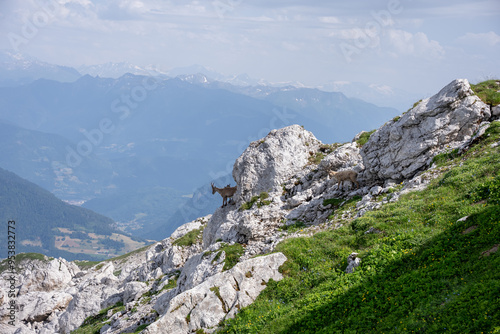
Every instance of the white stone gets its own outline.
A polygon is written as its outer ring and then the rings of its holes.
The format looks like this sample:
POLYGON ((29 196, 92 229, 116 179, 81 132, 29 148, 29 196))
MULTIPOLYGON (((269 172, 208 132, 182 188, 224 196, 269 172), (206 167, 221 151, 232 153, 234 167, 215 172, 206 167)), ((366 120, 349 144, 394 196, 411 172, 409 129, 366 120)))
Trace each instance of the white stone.
POLYGON ((272 130, 266 137, 261 140, 253 142, 250 145, 236 161, 233 170, 233 177, 239 187, 234 197, 239 206, 242 202, 248 201, 253 196, 265 192, 281 191, 281 184, 287 180, 303 168, 309 161, 310 156, 318 151, 321 142, 315 138, 313 134, 305 130, 300 125, 293 125, 277 130, 272 130))
POLYGON ((148 290, 148 286, 145 283, 141 282, 129 282, 125 285, 123 295, 123 303, 126 304, 132 301, 134 301, 138 299, 148 290))
POLYGON ((348 264, 348 265, 345 271, 347 273, 352 273, 354 272, 356 267, 358 267, 361 262, 361 258, 357 257, 358 253, 357 253, 354 252, 349 255, 347 260, 348 264))
POLYGON ((425 99, 412 109, 401 116, 398 122, 388 122, 374 133, 360 151, 366 169, 363 176, 375 183, 389 179, 401 180, 410 178, 420 170, 426 167, 434 155, 446 149, 454 149, 466 142, 478 130, 480 121, 488 120, 491 115, 489 107, 485 104, 473 93, 467 80, 461 79, 452 82, 431 98, 425 99))

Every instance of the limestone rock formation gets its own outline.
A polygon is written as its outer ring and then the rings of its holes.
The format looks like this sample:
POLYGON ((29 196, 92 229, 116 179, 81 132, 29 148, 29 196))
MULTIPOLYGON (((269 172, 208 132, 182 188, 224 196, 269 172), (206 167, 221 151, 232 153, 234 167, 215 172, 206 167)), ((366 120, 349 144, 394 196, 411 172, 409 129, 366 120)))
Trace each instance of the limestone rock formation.
POLYGON ((388 180, 400 181, 411 178, 419 171, 429 165, 433 156, 445 150, 452 150, 457 148, 471 137, 478 129, 481 122, 489 120, 491 113, 489 106, 484 103, 473 93, 467 80, 459 79, 452 82, 445 87, 437 94, 420 102, 413 108, 399 118, 390 121, 372 134, 368 142, 361 149, 365 170, 364 177, 375 182, 381 182, 388 180))
POLYGON ((301 170, 311 156, 318 149, 320 142, 315 138, 313 134, 305 130, 300 125, 293 125, 277 130, 273 130, 264 138, 258 141, 252 142, 239 158, 235 161, 233 172, 233 177, 238 185, 238 189, 235 195, 236 202, 247 201, 253 196, 257 195, 264 191, 269 192, 279 190, 283 182, 296 173, 301 170))
POLYGON ((231 317, 241 308, 251 304, 264 288, 269 279, 280 280, 282 276, 277 269, 286 261, 286 257, 281 253, 275 253, 267 256, 250 259, 239 263, 228 271, 214 275, 195 287, 176 296, 170 301, 169 306, 161 317, 144 331, 145 334, 165 333, 167 327, 171 333, 190 333, 201 328, 206 332, 211 332, 217 327, 218 323, 226 318, 231 317))

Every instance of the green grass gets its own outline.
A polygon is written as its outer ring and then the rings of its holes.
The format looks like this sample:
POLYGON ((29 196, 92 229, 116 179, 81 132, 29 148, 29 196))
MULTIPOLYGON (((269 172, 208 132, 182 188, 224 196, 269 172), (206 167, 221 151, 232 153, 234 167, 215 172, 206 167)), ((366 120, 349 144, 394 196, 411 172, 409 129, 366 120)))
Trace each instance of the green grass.
POLYGON ((216 256, 217 259, 221 254, 223 250, 225 253, 225 259, 224 261, 223 272, 232 268, 238 263, 239 259, 244 253, 244 249, 242 245, 238 243, 236 243, 232 245, 223 244, 219 250, 216 256))
POLYGON ((496 106, 500 104, 500 80, 489 80, 482 82, 475 85, 470 85, 475 94, 484 102, 492 106, 496 106))
POLYGON ((79 260, 73 262, 80 268, 80 269, 85 270, 89 269, 94 266, 102 262, 100 261, 77 261, 79 260))
POLYGON ((110 310, 113 310, 113 314, 125 310, 125 307, 122 302, 118 302, 118 303, 102 310, 98 314, 91 316, 87 317, 79 328, 71 332, 73 334, 96 334, 100 333, 100 329, 108 322, 107 312, 110 310))
POLYGON ((490 143, 500 140, 500 122, 494 122, 481 141, 462 156, 449 158, 440 162, 450 170, 432 182, 425 190, 402 195, 398 202, 386 204, 379 210, 370 212, 338 229, 321 232, 309 237, 288 239, 278 245, 276 250, 284 253, 289 259, 280 269, 284 276, 280 282, 271 281, 254 303, 244 309, 233 319, 225 321, 219 333, 437 333, 494 333, 500 328, 500 251, 485 255, 500 243, 500 147, 490 148, 490 143), (353 274, 345 274, 347 255, 356 251, 363 260, 353 274), (364 234, 372 226, 383 232, 378 234, 364 234), (464 221, 457 221, 465 215, 470 217, 464 221))
POLYGON ((272 201, 266 199, 270 196, 267 192, 261 192, 258 196, 254 196, 249 200, 251 201, 246 202, 241 205, 239 211, 248 210, 252 208, 255 203, 259 209, 260 207, 271 204, 272 201))
POLYGON ((367 132, 362 133, 356 142, 360 148, 361 147, 368 141, 370 137, 376 130, 371 130, 373 131, 367 132))
POLYGON ((202 239, 203 232, 204 226, 201 227, 201 228, 193 230, 190 231, 183 236, 178 239, 177 239, 171 244, 178 246, 184 246, 188 247, 191 246, 196 243, 200 242, 202 239))
POLYGON ((452 160, 457 157, 458 157, 458 149, 455 149, 449 152, 445 152, 437 155, 433 157, 432 161, 432 165, 437 164, 435 165, 441 166, 443 165, 450 160, 452 160))
POLYGON ((301 221, 296 221, 295 223, 288 225, 284 225, 280 227, 280 230, 290 232, 288 233, 293 233, 303 229, 306 227, 305 223, 301 221))

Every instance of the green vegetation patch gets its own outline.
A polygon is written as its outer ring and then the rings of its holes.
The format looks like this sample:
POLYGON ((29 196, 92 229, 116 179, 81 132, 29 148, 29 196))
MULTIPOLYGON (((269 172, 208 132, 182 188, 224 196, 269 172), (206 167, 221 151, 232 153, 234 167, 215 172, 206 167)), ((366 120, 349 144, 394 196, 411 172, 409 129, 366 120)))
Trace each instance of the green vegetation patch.
POLYGON ((360 136, 356 142, 360 148, 361 147, 368 141, 370 137, 376 130, 373 130, 369 132, 363 132, 360 136))
MULTIPOLYGON (((238 262, 240 258, 244 253, 244 248, 241 244, 237 243, 231 245, 225 244, 227 243, 222 243, 213 260, 212 259, 212 264, 218 261, 224 251, 225 255, 223 270, 224 271, 228 270, 234 267, 238 262)), ((214 252, 205 252, 203 256, 208 256, 214 252)))
POLYGON ((86 270, 92 267, 101 263, 101 261, 79 261, 77 260, 73 262, 81 269, 84 270, 86 270))
POLYGON ((459 156, 458 149, 455 149, 450 151, 435 155, 432 160, 432 165, 437 164, 435 165, 441 166, 445 163, 458 157, 459 156))
POLYGON ((500 290, 500 238, 500 206, 498 202, 500 185, 500 147, 492 148, 488 144, 495 139, 496 124, 475 146, 461 156, 442 162, 450 169, 423 190, 402 195, 397 202, 384 205, 381 209, 370 212, 338 229, 321 232, 309 237, 287 239, 279 244, 276 250, 284 253, 288 260, 280 269, 285 277, 279 282, 271 281, 253 304, 241 310, 234 319, 226 320, 218 333, 413 333, 493 333, 500 328, 499 294, 500 290), (346 274, 347 256, 355 251, 363 261, 353 274, 346 274), (385 233, 364 233, 372 227, 385 233))
POLYGON ((238 263, 239 259, 244 253, 244 249, 242 245, 238 243, 233 244, 235 245, 227 245, 223 246, 220 250, 225 252, 225 258, 223 270, 224 271, 228 270, 232 268, 238 263))
POLYGON ((140 333, 150 325, 151 324, 143 324, 139 326, 138 326, 134 332, 133 334, 138 334, 140 333))
POLYGON ((343 145, 339 143, 336 143, 332 144, 324 144, 320 145, 319 151, 327 155, 335 151, 338 147, 342 146, 343 145))
POLYGON ((118 261, 125 262, 129 257, 139 253, 142 252, 146 251, 151 245, 147 245, 145 246, 140 248, 133 251, 116 257, 106 260, 107 261, 118 261))
POLYGON ((471 85, 471 87, 474 92, 483 102, 492 106, 496 106, 500 104, 500 80, 488 80, 483 82, 482 82, 475 85, 471 85))
POLYGON ((323 206, 331 205, 338 208, 342 202, 346 201, 345 200, 340 198, 333 198, 329 199, 325 199, 323 202, 323 206))
POLYGON ((109 307, 102 310, 97 314, 92 316, 87 317, 79 328, 71 332, 73 334, 89 334, 100 333, 100 329, 107 323, 109 319, 107 316, 108 310, 113 310, 113 314, 124 311, 125 307, 122 302, 119 302, 114 305, 109 307))
POLYGON ((349 210, 353 210, 355 207, 357 202, 358 202, 363 198, 360 196, 355 196, 347 200, 343 199, 336 199, 336 198, 325 200, 322 205, 332 204, 333 205, 333 209, 332 214, 327 218, 331 220, 335 218, 335 214, 340 215, 341 215, 341 213, 349 210))
POLYGON ((306 225, 303 221, 297 221, 292 224, 280 226, 280 230, 290 232, 288 233, 293 233, 303 229, 307 226, 306 225))
POLYGON ((272 202, 271 200, 267 200, 268 197, 269 199, 269 194, 266 192, 261 192, 259 196, 254 196, 247 202, 242 204, 239 210, 241 211, 246 210, 248 210, 252 208, 255 203, 259 209, 261 207, 263 206, 271 204, 272 202))
POLYGON ((322 151, 320 151, 315 153, 311 152, 310 151, 310 156, 308 160, 310 164, 318 165, 323 159, 324 159, 325 155, 322 151))
POLYGON ((198 229, 192 230, 173 242, 172 244, 178 246, 184 246, 188 247, 199 242, 201 242, 204 228, 204 226, 203 226, 198 229))

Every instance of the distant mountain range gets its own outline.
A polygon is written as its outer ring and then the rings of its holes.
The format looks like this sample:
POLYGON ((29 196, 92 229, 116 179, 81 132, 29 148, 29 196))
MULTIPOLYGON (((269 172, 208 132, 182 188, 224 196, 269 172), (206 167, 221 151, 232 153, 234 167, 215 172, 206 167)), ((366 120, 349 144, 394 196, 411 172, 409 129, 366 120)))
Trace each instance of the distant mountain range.
MULTIPOLYGON (((198 189, 214 180, 229 175, 235 160, 251 142, 263 137, 272 129, 299 123, 326 143, 350 141, 354 133, 379 127, 383 121, 400 113, 396 109, 379 107, 361 100, 349 98, 341 93, 289 86, 279 87, 261 85, 243 86, 215 80, 201 73, 190 73, 171 78, 161 73, 154 76, 128 74, 115 78, 96 77, 84 75, 71 82, 41 79, 26 84, 0 88, 0 153, 0 165, 49 190, 60 198, 77 202, 117 221, 119 227, 137 236, 158 239, 167 236, 190 215, 175 213, 181 207, 188 208, 199 193, 198 189)), ((210 196, 205 211, 197 209, 195 218, 212 211, 215 205, 220 205, 217 196, 210 196)), ((125 68, 140 71, 145 70, 129 64, 118 66, 110 64, 100 69, 115 70, 116 75, 125 68)), ((251 80, 246 75, 233 78, 240 81, 251 80)), ((191 71, 204 70, 195 66, 191 71)))
POLYGON ((33 57, 12 51, 6 50, 0 50, 0 87, 15 86, 29 83, 42 78, 51 80, 55 80, 63 82, 69 82, 74 81, 82 75, 78 71, 73 68, 69 67, 55 65, 43 62, 33 57))
POLYGON ((49 192, 34 184, 21 178, 13 173, 0 168, 0 219, 4 222, 15 220, 15 230, 16 252, 39 252, 53 257, 62 256, 68 259, 101 259, 122 254, 147 243, 142 239, 128 236, 115 229, 113 220, 89 210, 65 203, 49 192))
POLYGON ((168 74, 160 70, 151 66, 145 68, 135 65, 126 62, 114 63, 109 62, 104 64, 84 66, 77 67, 78 72, 82 75, 98 76, 102 78, 114 78, 116 79, 128 73, 136 75, 155 76, 164 76, 168 74))
MULTIPOLYGON (((212 82, 226 83, 234 86, 245 87, 279 87, 293 86, 299 88, 306 88, 304 84, 297 82, 271 82, 264 79, 251 78, 248 74, 226 75, 200 65, 196 65, 167 69, 163 69, 153 65, 140 66, 126 62, 111 62, 94 65, 83 65, 76 68, 54 65, 39 60, 31 56, 8 50, 0 50, 0 86, 14 86, 29 83, 39 79, 46 79, 64 82, 71 82, 82 76, 86 75, 117 79, 126 74, 142 75, 159 77, 163 79, 179 77, 183 78, 202 75, 212 82)), ((395 108, 400 111, 406 111, 416 101, 422 98, 421 94, 405 90, 399 87, 391 87, 381 84, 332 80, 316 88, 326 92, 341 92, 350 98, 357 98, 377 105, 395 108)))

